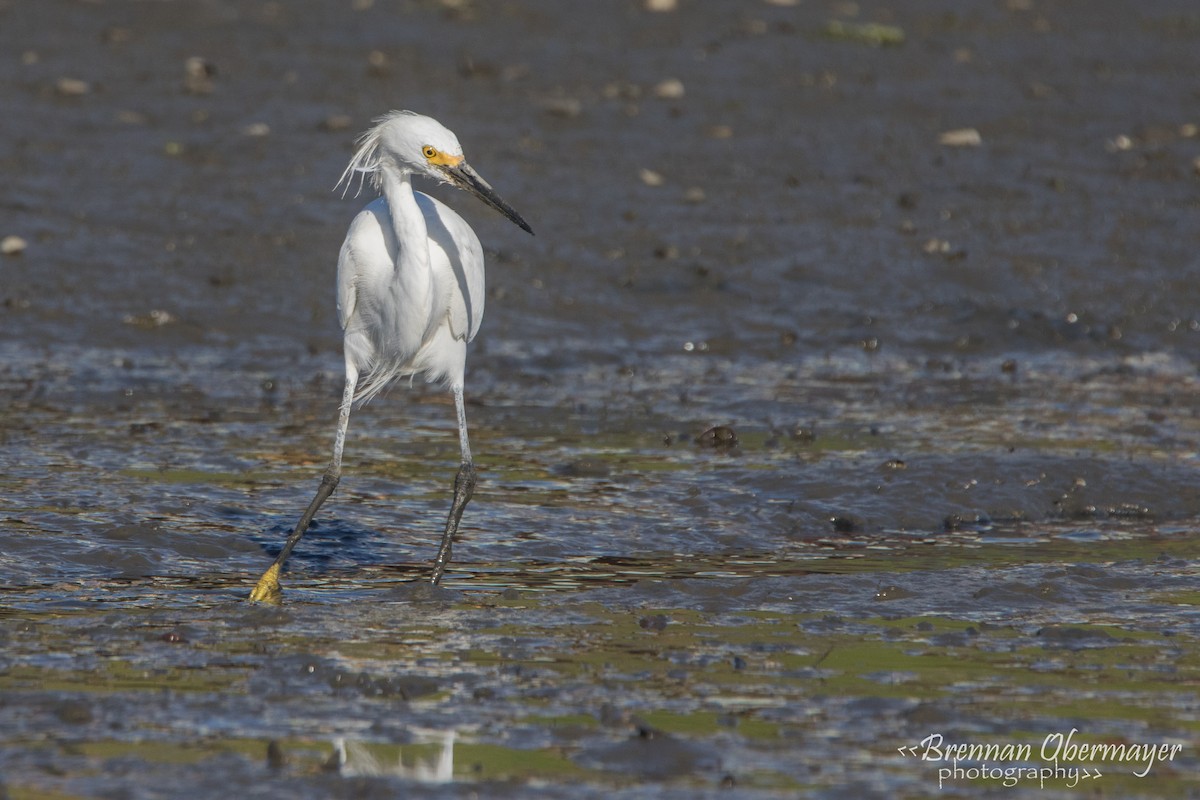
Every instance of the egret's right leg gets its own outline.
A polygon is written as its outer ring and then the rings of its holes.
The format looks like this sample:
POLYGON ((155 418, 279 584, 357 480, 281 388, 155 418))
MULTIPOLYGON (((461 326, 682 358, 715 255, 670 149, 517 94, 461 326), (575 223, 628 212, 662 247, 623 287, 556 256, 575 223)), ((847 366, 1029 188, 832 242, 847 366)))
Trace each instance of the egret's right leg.
POLYGON ((431 581, 435 586, 439 583, 451 558, 453 544, 465 507, 472 497, 476 482, 476 474, 470 449, 465 414, 465 408, 462 385, 454 385, 452 389, 455 401, 460 440, 461 465, 455 479, 453 500, 437 556, 435 560, 431 581))
POLYGON ((302 537, 322 504, 332 495, 340 480, 342 456, 349 418, 358 380, 358 370, 347 361, 346 370, 346 380, 335 439, 333 455, 315 496, 308 506, 274 562, 260 578, 249 597, 250 601, 278 602, 282 594, 280 579, 282 567, 293 549, 302 537))

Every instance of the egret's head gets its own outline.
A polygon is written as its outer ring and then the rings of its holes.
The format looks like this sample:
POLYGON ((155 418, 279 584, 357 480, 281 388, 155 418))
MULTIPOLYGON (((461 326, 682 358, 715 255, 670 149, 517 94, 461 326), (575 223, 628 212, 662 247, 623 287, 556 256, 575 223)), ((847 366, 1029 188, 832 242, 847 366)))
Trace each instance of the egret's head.
POLYGON ((407 111, 393 111, 375 120, 375 124, 360 137, 357 149, 341 179, 347 183, 353 172, 370 176, 374 185, 379 189, 387 172, 402 174, 415 173, 424 174, 439 180, 447 180, 440 170, 454 166, 463 161, 462 148, 454 134, 432 118, 407 111))
POLYGON ((462 148, 455 134, 432 118, 407 111, 393 111, 377 119, 374 126, 361 136, 356 151, 338 183, 346 182, 347 190, 354 172, 370 175, 373 185, 381 190, 389 175, 422 174, 470 192, 532 235, 531 227, 466 163, 462 148))

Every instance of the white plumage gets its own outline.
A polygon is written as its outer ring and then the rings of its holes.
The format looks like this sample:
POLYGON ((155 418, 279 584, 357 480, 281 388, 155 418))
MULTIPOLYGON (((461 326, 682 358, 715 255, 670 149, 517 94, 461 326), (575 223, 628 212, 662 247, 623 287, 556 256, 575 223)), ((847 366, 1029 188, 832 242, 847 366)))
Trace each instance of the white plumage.
POLYGON ((342 452, 352 404, 369 400, 397 378, 418 375, 449 386, 455 397, 462 461, 455 483, 455 495, 432 576, 435 584, 441 579, 462 513, 473 492, 475 477, 468 441, 463 396, 466 345, 478 332, 484 309, 484 260, 480 241, 466 222, 445 204, 412 188, 413 175, 422 175, 466 189, 531 234, 530 226, 467 164, 457 137, 434 119, 399 110, 381 117, 363 138, 339 182, 349 186, 355 174, 368 177, 382 196, 367 205, 352 221, 339 255, 337 287, 338 319, 343 329, 346 379, 332 459, 316 495, 276 559, 250 594, 253 600, 277 600, 282 565, 340 479, 342 452))
POLYGON ((367 206, 354 220, 341 251, 338 268, 338 312, 344 335, 345 355, 361 376, 355 399, 365 402, 398 377, 424 374, 427 380, 459 386, 463 385, 466 345, 478 332, 484 309, 484 260, 481 246, 473 231, 456 213, 437 200, 419 192, 412 192, 412 201, 421 217, 428 243, 425 263, 404 253, 395 232, 387 198, 379 198, 367 206))

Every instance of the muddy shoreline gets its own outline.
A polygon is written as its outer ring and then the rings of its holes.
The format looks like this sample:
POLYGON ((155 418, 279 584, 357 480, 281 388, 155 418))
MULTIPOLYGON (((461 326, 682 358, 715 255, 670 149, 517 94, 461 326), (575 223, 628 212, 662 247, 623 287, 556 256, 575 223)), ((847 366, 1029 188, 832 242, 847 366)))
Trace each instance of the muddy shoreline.
MULTIPOLYGON (((234 780, 246 796, 341 797, 923 797, 936 790, 937 770, 901 754, 926 736, 1017 745, 1077 727, 1081 741, 1185 745, 1144 779, 1109 763, 1091 788, 1119 797, 1189 796, 1197 791, 1196 714, 1200 643, 1195 538, 1200 527, 1200 129, 1200 18, 1185 0, 967 3, 709 2, 591 4, 362 0, 273 3, 0 0, 0 104, 0 532, 0 797, 225 797, 234 780), (367 199, 333 191, 358 132, 389 108, 418 109, 454 129, 475 166, 538 231, 533 239, 459 193, 430 188, 471 222, 488 251, 488 313, 468 358, 467 398, 480 481, 442 590, 424 585, 458 458, 452 402, 432 386, 397 387, 353 417, 342 484, 293 558, 281 608, 242 602, 320 480, 342 384, 333 269, 346 224, 367 199)), ((996 781, 957 780, 955 797, 991 797, 996 781)), ((1037 788, 1049 798, 1079 795, 1063 781, 1037 788)))

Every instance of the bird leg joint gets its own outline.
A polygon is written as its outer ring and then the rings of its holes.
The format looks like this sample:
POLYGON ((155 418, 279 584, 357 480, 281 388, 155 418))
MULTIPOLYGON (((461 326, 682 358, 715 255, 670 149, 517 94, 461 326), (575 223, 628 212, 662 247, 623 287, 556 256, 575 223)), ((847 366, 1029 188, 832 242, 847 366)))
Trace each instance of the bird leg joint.
POLYGON ((473 494, 476 483, 476 474, 473 464, 465 460, 461 465, 455 478, 453 502, 447 520, 441 544, 434 566, 431 582, 435 585, 439 583, 451 558, 453 542, 456 535, 462 515, 473 494))
POLYGON ((471 462, 463 462, 457 474, 455 482, 455 506, 460 506, 459 514, 472 497, 476 482, 476 470, 471 462))
POLYGON ((318 491, 319 494, 324 494, 326 498, 331 495, 336 488, 340 481, 340 475, 327 472, 322 476, 321 485, 318 491))

